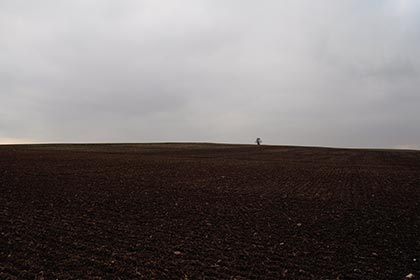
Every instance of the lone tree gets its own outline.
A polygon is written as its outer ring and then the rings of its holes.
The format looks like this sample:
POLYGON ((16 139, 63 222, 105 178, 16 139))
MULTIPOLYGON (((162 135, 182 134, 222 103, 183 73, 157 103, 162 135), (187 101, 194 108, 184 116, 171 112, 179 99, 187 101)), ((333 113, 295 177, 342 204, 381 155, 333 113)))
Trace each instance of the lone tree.
POLYGON ((258 137, 255 142, 258 146, 261 145, 262 141, 261 138, 258 137))

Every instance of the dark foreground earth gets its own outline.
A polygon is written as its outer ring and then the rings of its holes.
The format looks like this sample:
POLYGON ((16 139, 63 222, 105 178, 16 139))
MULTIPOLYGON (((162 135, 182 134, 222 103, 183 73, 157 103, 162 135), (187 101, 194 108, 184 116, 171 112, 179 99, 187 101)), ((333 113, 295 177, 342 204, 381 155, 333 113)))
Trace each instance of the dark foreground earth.
POLYGON ((153 144, 121 145, 54 145, 0 146, 0 279, 265 279, 402 279, 410 273, 420 278, 420 151, 334 149, 294 147, 198 144, 153 144))

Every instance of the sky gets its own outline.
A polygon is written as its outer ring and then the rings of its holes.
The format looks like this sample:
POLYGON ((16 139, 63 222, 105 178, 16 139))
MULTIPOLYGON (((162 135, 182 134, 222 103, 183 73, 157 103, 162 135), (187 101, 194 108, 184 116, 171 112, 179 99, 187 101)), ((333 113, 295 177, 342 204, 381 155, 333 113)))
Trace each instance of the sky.
POLYGON ((260 136, 265 144, 346 147, 407 148, 420 149, 420 0, 281 0, 66 0, 42 0, 38 1, 0 0, 0 143, 101 142, 199 142, 250 143, 260 136))

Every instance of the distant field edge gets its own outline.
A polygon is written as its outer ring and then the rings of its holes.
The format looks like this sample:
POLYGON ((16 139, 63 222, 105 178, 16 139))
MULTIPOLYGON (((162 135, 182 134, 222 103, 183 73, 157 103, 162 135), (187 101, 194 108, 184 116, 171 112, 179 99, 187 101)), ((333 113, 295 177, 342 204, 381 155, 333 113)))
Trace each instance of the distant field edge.
MULTIPOLYGON (((9 148, 18 147, 22 148, 27 147, 59 147, 104 146, 150 146, 184 147, 188 147, 189 146, 198 148, 203 147, 251 147, 256 146, 255 144, 235 143, 213 142, 46 142, 42 143, 19 143, 15 144, 7 143, 6 144, 0 143, 0 148, 9 148)), ((362 147, 344 147, 301 145, 292 145, 288 144, 284 145, 278 144, 263 144, 262 147, 279 148, 325 149, 342 150, 360 150, 383 151, 413 151, 420 152, 418 149, 386 148, 362 147)))

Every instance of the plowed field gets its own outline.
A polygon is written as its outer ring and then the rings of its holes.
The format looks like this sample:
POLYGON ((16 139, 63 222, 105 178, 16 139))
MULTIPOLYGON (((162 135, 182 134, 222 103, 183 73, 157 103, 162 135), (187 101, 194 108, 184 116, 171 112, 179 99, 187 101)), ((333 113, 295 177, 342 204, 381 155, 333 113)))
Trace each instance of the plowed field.
POLYGON ((0 146, 0 279, 342 279, 403 279, 410 272, 420 278, 420 151, 334 149, 297 147, 197 144, 122 144, 118 145, 56 145, 0 146))

